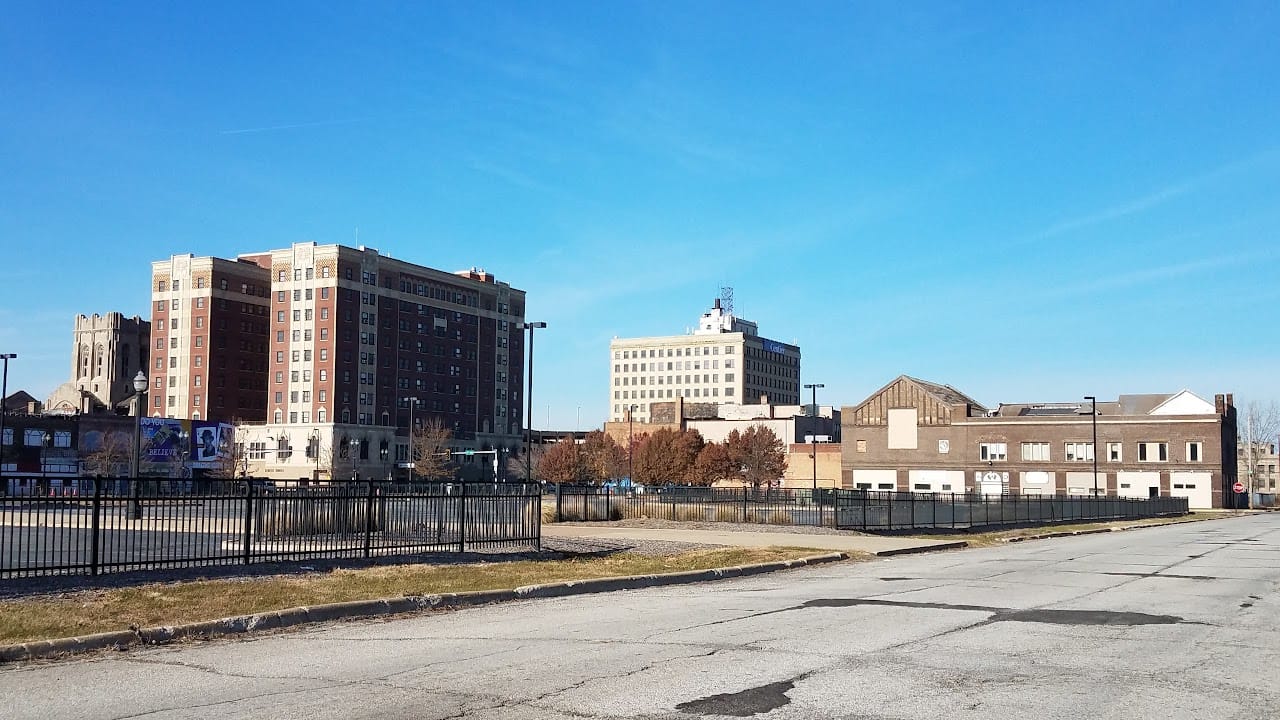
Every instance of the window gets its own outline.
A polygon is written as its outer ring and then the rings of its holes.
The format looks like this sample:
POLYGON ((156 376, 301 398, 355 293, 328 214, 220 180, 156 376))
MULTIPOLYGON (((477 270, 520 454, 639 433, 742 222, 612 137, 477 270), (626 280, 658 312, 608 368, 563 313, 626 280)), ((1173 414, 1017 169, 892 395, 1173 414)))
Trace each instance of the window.
POLYGON ((1022 461, 1046 462, 1050 460, 1050 443, 1046 442, 1025 442, 1021 444, 1022 461))
POLYGON ((1122 462, 1122 443, 1118 442, 1109 442, 1107 445, 1107 456, 1109 462, 1122 462))
POLYGON ((864 439, 856 440, 856 452, 861 453, 867 452, 867 441, 864 439))
POLYGON ((1065 444, 1064 456, 1066 461, 1092 461, 1094 456, 1092 443, 1069 442, 1065 444))
POLYGON ((1186 462, 1200 462, 1202 459, 1202 443, 1198 441, 1186 442, 1186 462))
POLYGON ((1007 458, 1007 443, 980 443, 980 460, 989 462, 994 461, 1005 461, 1007 458))
POLYGON ((1139 456, 1138 458, 1139 462, 1160 462, 1168 460, 1168 444, 1165 442, 1149 442, 1140 442, 1138 445, 1139 456))

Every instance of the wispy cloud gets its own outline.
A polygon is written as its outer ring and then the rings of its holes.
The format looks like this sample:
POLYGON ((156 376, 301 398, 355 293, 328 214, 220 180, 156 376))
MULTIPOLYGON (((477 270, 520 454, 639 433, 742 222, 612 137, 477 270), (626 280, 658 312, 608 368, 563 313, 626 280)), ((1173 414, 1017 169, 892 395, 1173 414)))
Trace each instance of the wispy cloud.
POLYGON ((1164 204, 1174 199, 1192 192, 1220 178, 1277 156, 1277 150, 1269 149, 1223 165, 1202 174, 1176 182, 1140 197, 1122 202, 1102 210, 1059 222, 1025 237, 1024 242, 1039 241, 1140 213, 1164 204))
POLYGON ((1177 263, 1128 271, 1100 277, 1081 283, 1047 290, 1038 296, 1045 299, 1094 294, 1105 291, 1120 289, 1148 284, 1154 282, 1207 272, 1223 268, 1248 264, 1264 260, 1274 260, 1278 254, 1274 252, 1253 252, 1239 254, 1208 257, 1177 263))

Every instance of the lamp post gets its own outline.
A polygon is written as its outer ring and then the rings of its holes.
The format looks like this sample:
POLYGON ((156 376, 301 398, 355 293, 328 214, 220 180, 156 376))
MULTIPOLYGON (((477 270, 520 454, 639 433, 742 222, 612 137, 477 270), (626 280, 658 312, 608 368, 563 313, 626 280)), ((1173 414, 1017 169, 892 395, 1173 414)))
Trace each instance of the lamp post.
POLYGON ((134 520, 141 520, 142 514, 140 491, 141 419, 146 407, 146 393, 149 381, 144 371, 140 370, 131 382, 136 392, 134 440, 134 449, 132 466, 131 491, 131 515, 134 520))
POLYGON ((359 481, 359 473, 356 468, 356 464, 358 459, 358 453, 360 446, 360 440, 354 437, 349 440, 349 454, 351 458, 352 470, 352 481, 359 481))
POLYGON ((51 483, 48 477, 48 470, 47 457, 53 441, 53 436, 51 432, 47 430, 42 435, 41 457, 40 461, 43 486, 40 491, 39 495, 45 495, 51 487, 51 483))
POLYGON ((1093 462, 1093 494, 1095 498, 1098 496, 1097 435, 1097 425, 1096 396, 1084 396, 1084 399, 1091 401, 1091 418, 1093 442, 1092 448, 1093 462))
POLYGON ((419 399, 415 397, 406 398, 410 402, 409 423, 408 452, 408 480, 412 484, 416 470, 416 459, 414 453, 414 434, 415 428, 414 419, 415 409, 419 399))
MULTIPOLYGON (((817 441, 816 422, 811 428, 811 448, 813 468, 813 492, 816 500, 817 483, 816 470, 816 447, 817 441)), ((812 391, 812 410, 814 419, 818 416, 818 409, 816 401, 816 390, 826 386, 820 383, 813 384, 804 384, 803 387, 812 391)))
POLYGON ((525 462, 526 468, 526 481, 532 481, 531 447, 532 431, 532 419, 533 405, 532 401, 534 333, 535 329, 548 327, 546 322, 522 322, 515 325, 519 329, 527 329, 529 333, 528 354, 528 386, 526 400, 528 410, 525 415, 527 427, 526 438, 526 457, 525 462))
POLYGON ((634 488, 635 483, 633 475, 633 453, 634 449, 633 432, 634 413, 639 405, 633 404, 628 407, 628 422, 629 426, 628 445, 628 480, 634 488))
POLYGON ((319 479, 320 471, 321 432, 319 428, 314 428, 311 437, 311 447, 315 468, 313 472, 313 482, 318 483, 319 479))
POLYGON ((7 409, 5 402, 7 398, 7 376, 8 360, 17 358, 17 354, 11 353, 0 354, 0 361, 3 361, 3 378, 0 382, 0 474, 3 474, 3 465, 4 445, 3 441, 5 417, 7 409))

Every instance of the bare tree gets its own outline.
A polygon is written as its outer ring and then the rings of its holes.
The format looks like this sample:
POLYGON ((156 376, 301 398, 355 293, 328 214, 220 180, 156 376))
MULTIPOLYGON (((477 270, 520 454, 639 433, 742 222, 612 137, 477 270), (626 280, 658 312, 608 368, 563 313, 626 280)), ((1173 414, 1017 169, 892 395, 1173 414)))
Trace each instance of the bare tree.
POLYGON ((84 469, 87 474, 95 476, 118 477, 128 475, 133 452, 132 439, 128 434, 121 432, 110 432, 104 435, 101 446, 85 457, 84 462, 84 469))
POLYGON ((246 476, 248 468, 248 456, 242 443, 232 443, 230 447, 219 453, 207 473, 209 477, 228 480, 246 476))
POLYGON ((413 462, 414 466, 412 475, 430 480, 438 480, 448 478, 452 473, 452 459, 450 442, 453 432, 439 420, 433 418, 420 426, 412 430, 413 462))
POLYGON ((337 443, 321 450, 319 463, 322 473, 327 470, 330 481, 350 480, 353 476, 355 468, 355 462, 352 456, 353 450, 348 444, 337 443))
MULTIPOLYGON (((1255 491, 1255 479, 1258 470, 1255 458, 1274 447, 1280 434, 1280 404, 1275 401, 1264 403, 1249 401, 1237 415, 1237 431, 1240 453, 1243 457, 1244 468, 1240 471, 1241 479, 1251 492, 1255 491)), ((1260 491, 1264 488, 1256 488, 1260 491)))

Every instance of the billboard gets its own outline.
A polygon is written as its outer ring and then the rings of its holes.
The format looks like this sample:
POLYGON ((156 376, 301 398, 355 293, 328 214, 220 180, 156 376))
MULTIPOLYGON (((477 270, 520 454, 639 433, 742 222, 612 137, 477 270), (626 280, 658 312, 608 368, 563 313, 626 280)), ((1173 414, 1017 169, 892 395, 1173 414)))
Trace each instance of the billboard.
POLYGON ((234 425, 212 421, 194 421, 152 417, 144 417, 141 421, 141 472, 146 475, 167 477, 188 476, 191 469, 215 469, 229 460, 234 437, 234 425))
POLYGON ((210 469, 218 467, 230 460, 234 438, 234 425, 212 421, 192 421, 190 439, 190 466, 197 468, 210 469))

